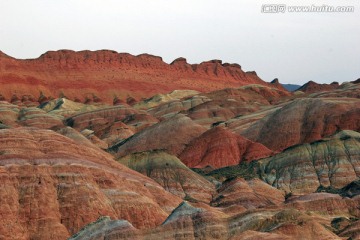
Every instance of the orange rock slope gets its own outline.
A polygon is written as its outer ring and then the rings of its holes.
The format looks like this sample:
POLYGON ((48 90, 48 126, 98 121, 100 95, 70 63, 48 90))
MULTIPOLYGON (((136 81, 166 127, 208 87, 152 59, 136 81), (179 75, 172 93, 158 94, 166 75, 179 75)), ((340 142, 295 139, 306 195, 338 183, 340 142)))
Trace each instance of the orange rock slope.
POLYGON ((78 231, 85 225, 104 215, 108 215, 115 219, 124 219, 130 222, 134 227, 141 228, 154 227, 162 223, 173 209, 180 203, 180 199, 164 190, 160 185, 148 178, 114 161, 111 156, 95 147, 90 145, 81 145, 70 139, 52 131, 27 128, 0 129, 0 239, 65 239, 78 231))
POLYGON ((249 161, 267 157, 273 152, 261 144, 253 142, 239 135, 235 134, 228 130, 221 127, 216 127, 209 130, 189 143, 179 157, 187 166, 194 168, 203 168, 209 166, 213 168, 217 168, 235 165, 239 164, 242 161, 249 161))
POLYGON ((261 80, 254 72, 244 72, 238 64, 223 63, 219 60, 206 61, 199 64, 190 64, 183 58, 178 58, 170 64, 165 63, 161 57, 144 54, 136 56, 129 54, 106 50, 96 51, 83 51, 77 52, 68 50, 48 51, 36 59, 21 60, 10 57, 0 51, 0 82, 1 86, 0 93, 9 102, 13 97, 16 101, 26 95, 25 101, 43 99, 50 96, 55 98, 65 96, 72 100, 88 101, 95 102, 103 101, 110 103, 119 98, 125 98, 130 95, 136 98, 149 97, 158 93, 166 93, 176 89, 191 89, 204 92, 227 87, 238 87, 243 85, 252 84, 271 85, 261 80))

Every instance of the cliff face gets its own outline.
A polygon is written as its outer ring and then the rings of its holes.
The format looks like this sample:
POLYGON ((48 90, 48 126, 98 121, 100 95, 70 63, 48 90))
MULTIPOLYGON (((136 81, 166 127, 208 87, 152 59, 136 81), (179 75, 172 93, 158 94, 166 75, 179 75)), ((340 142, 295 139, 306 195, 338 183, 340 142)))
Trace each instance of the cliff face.
POLYGON ((64 95, 72 100, 78 99, 82 101, 100 101, 112 103, 115 97, 125 98, 130 95, 136 98, 149 97, 158 93, 166 93, 176 89, 190 89, 204 92, 227 87, 237 87, 249 84, 255 84, 270 85, 263 81, 253 72, 244 72, 238 64, 232 64, 224 63, 220 60, 214 60, 203 62, 199 64, 190 64, 183 58, 177 59, 170 64, 165 63, 161 57, 144 54, 136 56, 126 53, 119 53, 107 50, 95 51, 83 51, 77 52, 68 50, 48 51, 36 59, 21 60, 10 57, 3 53, 0 54, 0 83, 2 87, 0 93, 6 100, 10 100, 13 96, 20 98, 25 95, 29 95, 36 99, 42 95, 56 97, 64 95))

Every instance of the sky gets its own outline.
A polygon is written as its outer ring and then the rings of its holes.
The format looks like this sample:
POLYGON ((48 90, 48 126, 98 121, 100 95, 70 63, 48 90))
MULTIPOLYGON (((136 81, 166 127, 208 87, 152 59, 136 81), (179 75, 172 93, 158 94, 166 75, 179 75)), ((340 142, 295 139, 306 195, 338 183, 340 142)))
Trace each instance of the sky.
POLYGON ((80 50, 94 50, 107 49, 134 54, 147 53, 160 56, 168 63, 179 57, 185 57, 191 64, 213 59, 220 59, 224 62, 239 63, 244 71, 255 71, 263 80, 268 81, 278 78, 281 83, 303 84, 311 80, 321 83, 352 81, 360 78, 360 1, 356 0, 311 0, 295 1, 291 0, 175 0, 65 0, 0 0, 0 50, 9 55, 18 58, 36 58, 46 51, 63 49, 80 50), (347 13, 303 12, 289 12, 287 8, 284 13, 264 13, 261 9, 268 4, 286 4, 286 6, 320 6, 324 4, 332 6, 354 6, 354 12, 347 13))

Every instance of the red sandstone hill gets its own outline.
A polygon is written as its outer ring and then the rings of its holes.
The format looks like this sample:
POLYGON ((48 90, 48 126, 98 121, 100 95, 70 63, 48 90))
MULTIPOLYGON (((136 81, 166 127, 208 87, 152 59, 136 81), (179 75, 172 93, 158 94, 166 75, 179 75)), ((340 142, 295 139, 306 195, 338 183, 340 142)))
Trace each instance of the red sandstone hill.
POLYGON ((272 151, 267 148, 262 144, 253 142, 239 135, 233 133, 230 131, 219 126, 211 129, 204 133, 200 136, 191 141, 180 155, 179 158, 188 166, 194 168, 203 168, 209 166, 217 168, 235 165, 239 164, 242 161, 249 161, 266 157, 271 155, 272 151))
POLYGON ((307 93, 312 93, 317 92, 328 91, 336 89, 339 87, 339 83, 337 82, 333 82, 330 84, 319 84, 313 81, 309 81, 298 89, 296 90, 301 91, 307 93))
POLYGON ((114 98, 125 98, 129 96, 137 98, 148 97, 160 93, 166 93, 176 89, 191 89, 203 92, 230 87, 237 87, 250 84, 270 85, 259 78, 255 72, 244 72, 238 64, 223 63, 219 60, 206 61, 199 64, 188 64, 185 58, 178 58, 170 64, 165 63, 161 57, 144 54, 136 56, 126 53, 118 53, 110 50, 90 51, 82 51, 61 50, 47 52, 36 59, 21 60, 10 57, 0 51, 0 82, 1 86, 0 93, 8 102, 13 98, 21 98, 25 95, 37 99, 51 96, 55 98, 65 96, 72 100, 88 101, 113 103, 114 98))

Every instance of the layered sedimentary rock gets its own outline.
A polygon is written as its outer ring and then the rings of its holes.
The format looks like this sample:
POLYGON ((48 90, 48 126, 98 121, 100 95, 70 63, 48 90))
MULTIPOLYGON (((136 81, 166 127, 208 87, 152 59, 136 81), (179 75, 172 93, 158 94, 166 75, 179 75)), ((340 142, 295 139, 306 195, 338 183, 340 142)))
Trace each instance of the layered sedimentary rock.
POLYGON ((195 96, 184 99, 170 101, 155 107, 148 109, 148 112, 154 116, 158 118, 164 118, 162 119, 168 118, 177 114, 180 112, 185 113, 190 109, 207 102, 211 101, 211 99, 205 96, 201 95, 195 95, 195 96))
POLYGON ((209 127, 213 124, 225 121, 232 118, 252 113, 277 102, 289 95, 289 93, 270 87, 258 85, 249 85, 234 89, 227 88, 227 89, 218 90, 189 97, 178 100, 170 101, 148 110, 149 113, 159 118, 167 118, 180 112, 185 114, 196 122, 206 127, 209 127))
POLYGON ((328 91, 333 90, 339 87, 339 83, 338 82, 334 82, 330 84, 319 84, 313 81, 309 81, 298 89, 296 90, 301 91, 307 93, 312 93, 317 92, 328 91))
POLYGON ((180 197, 193 201, 201 201, 209 203, 215 194, 215 186, 203 177, 192 171, 176 157, 165 152, 161 151, 150 151, 146 152, 134 153, 116 160, 119 162, 153 179, 165 188, 164 189, 180 197))
POLYGON ((77 52, 68 50, 48 51, 36 59, 21 60, 10 57, 0 51, 0 82, 2 86, 0 93, 8 102, 15 93, 20 100, 25 95, 30 96, 34 99, 65 96, 72 100, 78 99, 84 102, 102 102, 113 103, 115 98, 123 99, 130 95, 135 98, 148 97, 160 93, 166 93, 178 89, 188 89, 202 91, 208 91, 230 87, 236 87, 248 84, 257 84, 270 85, 260 79, 255 72, 244 72, 238 64, 223 63, 219 60, 206 61, 199 64, 188 64, 184 58, 178 59, 170 64, 163 62, 162 58, 146 54, 135 56, 125 53, 118 53, 110 50, 92 51, 83 51, 77 52))
POLYGON ((224 182, 222 186, 217 190, 218 194, 214 198, 214 199, 211 203, 212 206, 227 208, 226 212, 230 214, 234 214, 238 211, 234 211, 235 206, 243 207, 244 211, 248 209, 255 209, 261 207, 276 205, 281 205, 284 201, 284 192, 277 189, 269 185, 258 179, 253 179, 247 181, 241 178, 236 178, 224 182))
POLYGON ((352 131, 342 131, 331 138, 318 141, 308 144, 304 144, 292 147, 272 157, 259 161, 260 175, 262 179, 272 185, 289 193, 302 194, 315 192, 320 186, 325 187, 341 188, 360 177, 360 133, 352 131))
POLYGON ((66 124, 89 136, 90 131, 98 138, 104 141, 110 146, 129 137, 135 133, 158 122, 158 120, 145 112, 136 110, 127 105, 117 105, 119 106, 105 107, 82 113, 75 114, 66 119, 66 124))
POLYGON ((162 104, 168 102, 179 100, 184 98, 193 96, 199 94, 200 92, 193 90, 175 90, 171 92, 164 94, 157 94, 151 97, 146 99, 139 102, 134 105, 134 108, 139 109, 148 109, 162 104))
POLYGON ((128 221, 137 228, 147 228, 156 226, 162 223, 168 215, 180 202, 179 198, 165 191, 159 184, 148 178, 115 162, 111 156, 91 145, 81 145, 68 138, 48 130, 43 130, 23 128, 0 130, 0 196, 0 210, 1 214, 0 225, 1 237, 5 239, 64 239, 80 230, 85 225, 96 220, 99 216, 106 215, 110 216, 114 219, 123 219, 128 221))
POLYGON ((275 78, 274 80, 270 82, 274 87, 278 89, 282 89, 283 91, 287 91, 287 89, 279 82, 278 78, 275 78))
POLYGON ((253 142, 222 127, 214 127, 201 135, 190 142, 184 150, 178 157, 188 166, 192 168, 204 168, 208 166, 215 168, 219 168, 229 166, 236 165, 243 161, 250 161, 270 156, 273 152, 261 144, 253 142))
MULTIPOLYGON (((310 211, 319 215, 325 216, 336 217, 355 218, 359 218, 360 214, 358 207, 360 203, 360 197, 348 198, 344 198, 337 194, 325 193, 309 193, 311 194, 297 196, 295 195, 289 197, 286 202, 286 207, 289 207, 304 211, 310 211)), ((347 223, 350 224, 350 222, 347 223)))
POLYGON ((179 155, 183 151, 185 147, 191 140, 205 132, 207 129, 195 123, 189 118, 181 114, 179 114, 149 127, 137 133, 124 141, 114 145, 109 150, 119 157, 132 153, 145 151, 159 149, 164 150, 174 155, 179 155))
POLYGON ((32 107, 28 108, 24 108, 19 112, 18 121, 21 125, 29 127, 35 127, 44 129, 48 129, 62 127, 63 125, 63 119, 61 116, 53 114, 48 114, 44 111, 38 108, 32 107))
POLYGON ((359 98, 360 98, 360 84, 358 83, 356 84, 355 82, 351 82, 349 83, 344 83, 334 90, 330 91, 320 92, 314 93, 308 96, 315 98, 324 97, 332 97, 332 98, 336 97, 359 98))
POLYGON ((19 106, 9 103, 5 101, 0 101, 0 123, 2 127, 1 128, 15 127, 19 125, 17 122, 20 110, 19 106))
POLYGON ((198 204, 182 202, 171 214, 162 225, 150 231, 146 230, 135 230, 125 222, 112 221, 107 218, 98 221, 86 228, 76 236, 73 236, 72 240, 87 239, 100 239, 90 237, 96 235, 109 239, 122 239, 126 237, 133 239, 237 239, 261 239, 268 237, 272 239, 341 239, 330 231, 331 227, 327 220, 320 217, 315 220, 309 215, 293 209, 276 210, 272 209, 262 209, 262 211, 249 211, 232 217, 214 208, 208 207, 203 204, 198 204))
POLYGON ((331 135, 340 130, 351 130, 360 131, 360 99, 352 98, 303 98, 291 102, 253 123, 247 128, 243 130, 240 129, 239 133, 253 141, 258 142, 275 151, 280 151, 290 146, 303 143, 307 143, 318 140, 331 135))
POLYGON ((49 113, 50 113, 66 117, 79 113, 84 112, 95 110, 101 107, 102 106, 98 106, 87 104, 86 104, 75 102, 65 98, 60 98, 56 99, 47 101, 42 104, 41 103, 38 107, 49 113))

